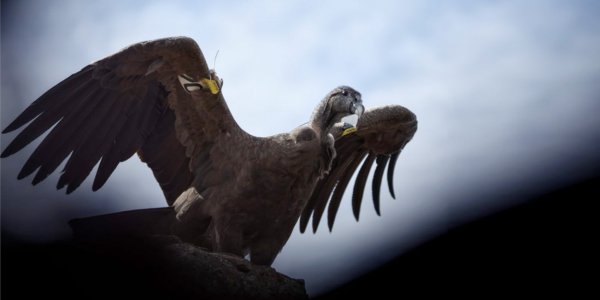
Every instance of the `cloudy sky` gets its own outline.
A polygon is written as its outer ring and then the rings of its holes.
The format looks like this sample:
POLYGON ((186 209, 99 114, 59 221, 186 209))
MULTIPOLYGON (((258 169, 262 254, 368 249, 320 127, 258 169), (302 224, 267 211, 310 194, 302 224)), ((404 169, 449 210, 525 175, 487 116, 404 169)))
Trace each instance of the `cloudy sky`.
MULTIPOLYGON (((515 195, 532 194, 600 173, 600 83, 600 2, 594 1, 350 1, 288 2, 258 1, 98 1, 2 1, 1 124, 3 128, 43 92, 82 67, 135 42, 169 36, 185 35, 194 38, 225 83, 223 92, 235 118, 251 134, 265 136, 289 130, 307 121, 315 105, 332 88, 345 83, 361 91, 365 107, 399 104, 410 108, 419 118, 419 130, 398 161, 395 184, 399 200, 392 200, 385 190, 382 194, 382 216, 377 218, 369 201, 364 202, 360 224, 354 221, 348 201, 343 202, 333 233, 321 229, 316 235, 295 232, 273 266, 281 272, 305 280, 310 294, 314 295, 372 269, 425 240, 463 222, 515 204, 515 195)), ((69 197, 55 190, 57 175, 33 188, 27 180, 15 181, 17 172, 34 148, 30 147, 2 161, 2 231, 32 241, 52 240, 67 234, 66 219, 130 209, 164 206, 164 199, 149 170, 134 157, 120 166, 102 190, 92 194, 90 180, 69 197)), ((3 150, 15 133, 1 135, 3 150)))

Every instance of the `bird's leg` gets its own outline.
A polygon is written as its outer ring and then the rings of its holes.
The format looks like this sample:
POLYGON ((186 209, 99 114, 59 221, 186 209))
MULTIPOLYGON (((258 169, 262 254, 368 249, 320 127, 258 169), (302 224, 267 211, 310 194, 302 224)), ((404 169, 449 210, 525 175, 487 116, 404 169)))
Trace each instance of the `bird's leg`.
POLYGON ((209 230, 211 237, 212 250, 215 252, 220 252, 232 254, 242 257, 244 256, 243 250, 242 239, 242 231, 235 228, 238 226, 233 226, 230 224, 224 224, 224 222, 218 221, 211 223, 209 230))
POLYGON ((252 244, 250 252, 250 257, 251 262, 255 264, 262 265, 270 266, 273 262, 281 249, 281 247, 273 247, 273 241, 262 239, 252 244))

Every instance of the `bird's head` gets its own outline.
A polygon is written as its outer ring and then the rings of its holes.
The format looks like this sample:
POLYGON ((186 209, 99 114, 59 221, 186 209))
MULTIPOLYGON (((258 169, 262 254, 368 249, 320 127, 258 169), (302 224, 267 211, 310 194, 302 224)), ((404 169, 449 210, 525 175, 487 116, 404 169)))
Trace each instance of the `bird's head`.
POLYGON ((342 118, 351 115, 356 115, 360 117, 364 111, 364 107, 362 104, 361 94, 352 88, 347 86, 340 86, 329 92, 315 111, 312 118, 312 123, 317 127, 326 132, 327 132, 332 128, 334 124, 340 122, 342 118))
POLYGON ((363 108, 361 94, 352 88, 347 86, 341 86, 334 89, 328 94, 326 98, 330 106, 332 115, 336 116, 336 122, 339 122, 343 117, 354 114, 358 115, 359 118, 364 111, 364 106, 363 108))

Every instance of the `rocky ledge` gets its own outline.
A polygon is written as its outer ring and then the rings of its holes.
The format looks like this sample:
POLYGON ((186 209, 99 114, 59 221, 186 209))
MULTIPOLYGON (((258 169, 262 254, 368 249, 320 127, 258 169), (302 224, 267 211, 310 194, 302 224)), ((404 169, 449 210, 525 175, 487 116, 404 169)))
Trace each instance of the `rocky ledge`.
POLYGON ((23 298, 42 295, 48 298, 56 297, 62 299, 99 299, 132 297, 138 299, 308 299, 303 280, 289 278, 270 267, 254 265, 242 258, 226 254, 212 253, 184 242, 173 236, 155 236, 143 239, 137 238, 88 242, 68 241, 46 245, 26 245, 8 240, 3 235, 2 266, 2 294, 17 296, 23 298))

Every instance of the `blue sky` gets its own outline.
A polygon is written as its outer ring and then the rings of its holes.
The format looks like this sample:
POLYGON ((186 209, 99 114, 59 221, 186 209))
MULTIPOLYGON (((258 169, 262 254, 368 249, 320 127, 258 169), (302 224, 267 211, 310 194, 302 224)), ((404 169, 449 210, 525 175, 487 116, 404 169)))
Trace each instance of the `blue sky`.
MULTIPOLYGON (((315 105, 331 88, 345 83, 361 91, 366 108, 399 103, 415 112, 419 120, 419 131, 400 157, 396 172, 397 201, 382 192, 382 216, 377 218, 367 198, 359 223, 354 222, 348 202, 343 203, 332 234, 322 229, 315 235, 295 232, 273 266, 282 273, 305 279, 309 292, 313 295, 341 283, 384 262, 456 224, 515 204, 510 195, 516 191, 536 192, 536 187, 565 184, 599 172, 600 134, 600 58, 600 4, 595 1, 355 1, 285 2, 263 1, 211 2, 203 1, 18 1, 2 4, 2 99, 1 124, 3 128, 25 107, 53 85, 88 64, 133 43, 162 37, 184 35, 194 38, 225 83, 223 92, 235 118, 249 133, 264 136, 290 130, 307 121, 315 105)), ((54 191, 57 175, 34 188, 27 180, 15 181, 16 173, 34 147, 29 147, 23 152, 2 161, 2 226, 5 231, 30 240, 49 240, 69 233, 63 222, 71 218, 128 209, 164 206, 163 197, 149 170, 135 157, 122 164, 102 190, 92 194, 89 180, 70 196, 54 191)), ((6 134, 1 139, 3 148, 15 134, 6 134)))

